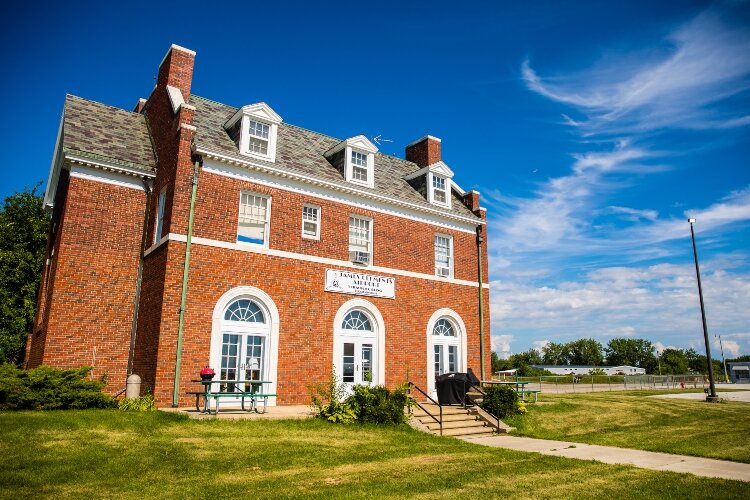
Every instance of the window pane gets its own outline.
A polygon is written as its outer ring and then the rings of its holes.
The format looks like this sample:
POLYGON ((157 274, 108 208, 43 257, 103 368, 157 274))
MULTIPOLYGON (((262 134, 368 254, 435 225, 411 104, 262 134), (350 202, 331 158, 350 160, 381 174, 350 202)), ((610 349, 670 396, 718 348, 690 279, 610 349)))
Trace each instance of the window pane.
POLYGON ((305 236, 318 237, 319 212, 318 207, 308 206, 303 206, 303 212, 302 216, 303 222, 303 233, 305 236))
POLYGON ((250 135, 256 137, 264 139, 269 139, 269 131, 270 129, 268 125, 253 120, 249 120, 249 127, 248 131, 250 135))
POLYGON ((355 310, 348 313, 345 317, 342 323, 342 329, 348 330, 369 331, 373 331, 371 323, 368 317, 363 312, 355 310))
POLYGON ((353 167, 352 176, 353 180, 357 180, 365 182, 367 181, 367 169, 362 167, 355 166, 353 167))
POLYGON ((157 242, 161 239, 163 231, 163 222, 166 199, 166 191, 164 188, 159 194, 158 200, 157 217, 155 230, 154 235, 154 241, 157 242))
POLYGON ((349 241, 350 251, 359 251, 368 252, 370 249, 370 222, 369 220, 356 217, 350 217, 349 224, 349 241))
POLYGON ((372 358, 373 346, 370 344, 362 344, 362 358, 361 362, 362 370, 362 382, 373 382, 372 365, 372 358))
POLYGON ((343 368, 343 382, 354 383, 354 343, 344 343, 343 368))
POLYGON ((441 318, 436 323, 433 329, 433 335, 441 336, 456 337, 454 329, 452 325, 447 319, 441 318))
MULTIPOLYGON (((244 366, 244 380, 262 380, 263 368, 263 350, 264 338, 260 336, 248 336, 246 342, 246 354, 244 366)), ((251 384, 246 384, 245 390, 248 391, 252 389, 251 384)))
POLYGON ((433 187, 437 189, 444 190, 445 190, 445 180, 444 178, 433 175, 432 180, 433 178, 433 187))
POLYGON ((248 143, 248 150, 251 152, 265 155, 268 154, 268 141, 260 139, 254 137, 250 137, 248 143))
POLYGON ((435 376, 440 375, 444 373, 443 356, 443 345, 434 345, 434 366, 435 376))
POLYGON ((448 372, 457 372, 457 346, 448 346, 448 372))
POLYGON ((254 302, 248 299, 240 299, 230 304, 226 311, 224 317, 225 320, 251 322, 265 323, 264 314, 258 305, 254 302))
POLYGON ((446 202, 446 195, 445 191, 444 191, 436 189, 434 191, 433 197, 435 202, 445 204, 446 202))
POLYGON ((268 214, 268 198, 248 193, 241 193, 241 199, 238 228, 238 241, 260 244, 265 244, 267 218, 268 214))
POLYGON ((352 164, 355 166, 359 166, 366 167, 367 165, 367 155, 354 151, 352 151, 352 164))

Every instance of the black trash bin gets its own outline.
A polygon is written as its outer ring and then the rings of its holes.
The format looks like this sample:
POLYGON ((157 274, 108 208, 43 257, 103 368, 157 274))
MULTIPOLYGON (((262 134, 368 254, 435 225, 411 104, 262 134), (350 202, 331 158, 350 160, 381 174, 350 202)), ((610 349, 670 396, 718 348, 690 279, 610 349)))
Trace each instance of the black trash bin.
POLYGON ((439 405, 464 404, 466 394, 472 385, 470 377, 465 373, 452 372, 437 376, 436 379, 436 389, 439 405))

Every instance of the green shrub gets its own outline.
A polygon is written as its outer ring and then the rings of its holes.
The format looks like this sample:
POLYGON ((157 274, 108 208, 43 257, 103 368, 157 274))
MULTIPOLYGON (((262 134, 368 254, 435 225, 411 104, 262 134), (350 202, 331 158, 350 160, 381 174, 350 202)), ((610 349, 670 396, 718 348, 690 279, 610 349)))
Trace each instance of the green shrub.
POLYGON ((346 387, 342 382, 338 382, 335 371, 333 371, 330 378, 326 383, 314 384, 309 387, 311 403, 312 409, 317 412, 318 417, 323 418, 334 423, 352 423, 356 421, 357 416, 354 410, 348 402, 342 401, 346 393, 346 387))
POLYGON ((103 380, 89 380, 90 367, 63 370, 44 366, 28 370, 21 370, 9 364, 0 365, 0 410, 45 410, 66 409, 111 408, 116 407, 116 402, 109 396, 100 392, 107 383, 103 380))
POLYGON ((152 395, 149 394, 136 398, 119 400, 118 409, 124 411, 137 411, 141 412, 146 411, 153 411, 157 410, 155 401, 152 395))
POLYGON ((383 386, 370 386, 358 385, 353 388, 353 393, 347 400, 353 408, 359 422, 363 423, 386 424, 402 424, 405 420, 404 410, 408 403, 408 397, 405 387, 399 387, 392 391, 383 386))
POLYGON ((500 419, 508 417, 521 412, 519 405, 519 400, 518 395, 515 390, 510 387, 502 385, 491 385, 485 389, 486 394, 480 406, 485 410, 500 419))

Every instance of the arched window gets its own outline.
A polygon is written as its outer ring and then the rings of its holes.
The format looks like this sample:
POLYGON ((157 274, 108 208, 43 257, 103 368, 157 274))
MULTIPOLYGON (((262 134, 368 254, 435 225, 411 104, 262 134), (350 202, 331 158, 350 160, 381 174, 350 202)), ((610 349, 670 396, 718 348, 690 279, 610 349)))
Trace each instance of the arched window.
POLYGON ((446 318, 442 318, 437 321, 433 329, 433 335, 439 336, 454 337, 456 336, 455 330, 450 322, 446 318))
POLYGON ((370 320, 364 313, 358 310, 353 310, 346 315, 342 323, 342 330, 354 330, 372 332, 373 330, 370 320))
POLYGON ((225 320, 232 321, 236 321, 256 323, 265 323, 265 318, 263 313, 256 303, 248 299, 239 299, 229 305, 226 310, 224 317, 225 320))

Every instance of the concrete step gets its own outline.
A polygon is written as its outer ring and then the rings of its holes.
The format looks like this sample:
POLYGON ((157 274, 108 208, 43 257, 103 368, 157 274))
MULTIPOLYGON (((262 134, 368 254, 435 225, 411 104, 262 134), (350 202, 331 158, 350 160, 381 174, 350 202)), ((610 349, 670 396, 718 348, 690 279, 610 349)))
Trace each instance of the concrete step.
POLYGON ((467 436, 476 437, 484 435, 488 436, 494 434, 495 432, 493 428, 488 426, 484 426, 480 427, 469 427, 450 429, 443 428, 443 436, 467 436))
MULTIPOLYGON (((465 414, 467 410, 462 407, 454 406, 442 406, 442 414, 445 418, 446 415, 465 414)), ((440 415, 440 407, 435 405, 422 405, 432 414, 438 416, 440 415)), ((417 416, 428 415, 422 408, 416 406, 412 408, 412 415, 417 416)))
MULTIPOLYGON (((465 420, 463 421, 457 421, 443 422, 443 430, 450 429, 466 429, 478 427, 484 427, 486 426, 485 422, 478 420, 465 420)), ((429 430, 440 430, 440 425, 433 421, 433 422, 425 424, 429 430)))

